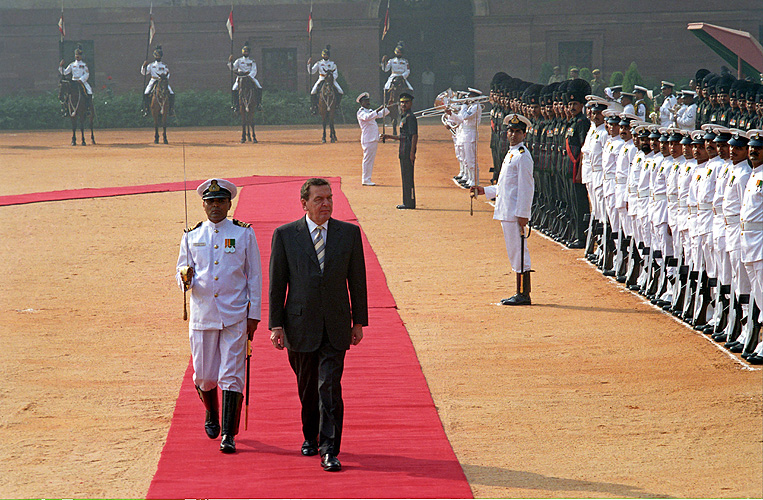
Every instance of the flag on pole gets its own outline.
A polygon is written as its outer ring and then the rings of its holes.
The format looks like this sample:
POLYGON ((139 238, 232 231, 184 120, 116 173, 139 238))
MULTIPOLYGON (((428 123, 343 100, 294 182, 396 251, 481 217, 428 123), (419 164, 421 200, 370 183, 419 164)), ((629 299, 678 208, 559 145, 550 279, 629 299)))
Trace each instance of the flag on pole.
POLYGON ((152 42, 156 31, 155 29, 155 25, 152 14, 150 17, 149 34, 149 46, 152 42))
POLYGON ((64 16, 62 11, 58 24, 59 32, 60 32, 61 38, 65 37, 65 31, 64 16))
POLYGON ((313 5, 312 0, 311 1, 310 6, 310 10, 309 14, 307 31, 308 31, 309 38, 311 41, 313 26, 313 17, 312 19, 313 5))
POLYGON ((235 29, 234 28, 233 13, 233 9, 231 9, 230 13, 226 22, 227 31, 232 42, 234 34, 235 29))
POLYGON ((382 40, 384 39, 389 29, 389 4, 390 4, 389 0, 388 1, 387 8, 385 16, 384 25, 382 35, 382 40))

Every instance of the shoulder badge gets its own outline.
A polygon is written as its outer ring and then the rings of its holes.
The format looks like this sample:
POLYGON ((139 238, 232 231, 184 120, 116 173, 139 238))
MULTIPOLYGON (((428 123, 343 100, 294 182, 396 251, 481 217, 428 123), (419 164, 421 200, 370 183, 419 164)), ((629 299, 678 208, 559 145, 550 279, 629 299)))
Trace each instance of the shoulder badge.
POLYGON ((519 153, 523 153, 525 151, 524 147, 521 147, 517 150, 519 150, 519 153))
POLYGON ((194 230, 198 228, 202 225, 203 221, 201 221, 192 227, 188 228, 187 228, 183 231, 187 233, 194 230))
POLYGON ((238 226, 241 227, 247 228, 251 226, 249 223, 243 222, 236 219, 232 219, 233 224, 238 226))

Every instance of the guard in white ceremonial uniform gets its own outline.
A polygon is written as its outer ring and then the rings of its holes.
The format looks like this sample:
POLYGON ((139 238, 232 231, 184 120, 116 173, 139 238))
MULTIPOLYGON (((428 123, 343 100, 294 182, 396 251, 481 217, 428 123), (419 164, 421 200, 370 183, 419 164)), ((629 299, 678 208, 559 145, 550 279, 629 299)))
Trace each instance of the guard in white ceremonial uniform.
POLYGON ((662 104, 659 109, 659 122, 662 127, 668 127, 673 125, 673 119, 674 115, 673 111, 676 106, 677 102, 675 95, 673 95, 673 89, 676 85, 667 81, 661 81, 661 88, 664 99, 662 104))
POLYGON ((633 93, 634 93, 636 99, 634 103, 634 114, 638 116, 638 120, 642 121, 646 121, 646 115, 647 109, 645 100, 648 90, 644 87, 639 85, 635 85, 633 93))
MULTIPOLYGON (((606 122, 603 112, 607 109, 608 105, 605 99, 589 94, 586 98, 591 104, 591 114, 589 118, 593 126, 589 127, 588 136, 582 149, 583 155, 583 175, 585 175, 587 167, 590 164, 590 183, 586 185, 588 189, 592 215, 599 224, 603 224, 607 218, 604 209, 602 153, 609 136, 606 127, 606 122)), ((590 254, 590 259, 595 258, 595 254, 590 254)), ((596 252, 600 252, 600 245, 596 252)), ((589 247, 588 251, 593 250, 589 247)))
POLYGON ((362 185, 373 186, 376 184, 371 180, 375 158, 378 146, 379 136, 379 128, 376 119, 382 119, 390 112, 388 107, 382 106, 374 110, 370 106, 370 93, 364 92, 358 96, 356 100, 361 106, 357 112, 357 120, 361 129, 361 138, 360 140, 363 151, 362 170, 362 185))
POLYGON ((638 121, 638 117, 634 114, 622 112, 620 116, 619 126, 620 130, 620 138, 624 141, 615 162, 614 197, 614 207, 618 214, 617 216, 620 226, 620 230, 617 241, 615 265, 613 269, 619 281, 625 282, 625 263, 627 263, 627 252, 628 248, 624 241, 629 241, 633 237, 634 225, 633 220, 628 212, 628 184, 631 165, 637 151, 633 141, 631 126, 633 122, 638 121))
MULTIPOLYGON (((479 175, 477 160, 478 127, 480 123, 483 108, 481 104, 477 102, 466 102, 461 107, 458 113, 453 113, 451 109, 447 108, 445 112, 449 119, 460 127, 459 133, 457 137, 457 147, 459 147, 465 164, 464 166, 465 174, 459 182, 464 187, 471 188, 477 184, 479 175)), ((482 95, 482 92, 476 89, 469 88, 469 98, 476 98, 482 95)))
POLYGON ((512 268, 517 275, 517 294, 501 301, 501 305, 530 305, 531 279, 531 262, 525 236, 526 226, 530 216, 534 191, 533 167, 534 163, 530 152, 523 142, 525 137, 527 128, 532 126, 531 121, 522 115, 510 114, 504 118, 504 124, 508 126, 509 142, 509 149, 504 159, 497 184, 483 187, 475 186, 471 190, 473 196, 484 194, 488 199, 495 199, 494 219, 501 222, 507 251, 512 268))
POLYGON ((221 452, 235 453, 234 437, 238 431, 245 382, 247 339, 251 340, 259 322, 261 311, 262 282, 260 256, 254 232, 249 224, 226 218, 237 191, 236 185, 222 179, 208 179, 197 188, 208 219, 187 230, 182 238, 177 265, 177 280, 180 287, 191 291, 189 332, 194 372, 193 379, 206 410, 205 430, 209 438, 214 439, 222 432, 221 452), (222 430, 218 419, 217 386, 222 390, 222 430))
POLYGON ((338 93, 338 97, 340 101, 344 93, 338 82, 338 69, 336 64, 330 60, 330 50, 331 46, 327 45, 322 51, 322 59, 311 65, 312 59, 308 59, 307 68, 308 73, 312 75, 317 73, 319 76, 311 90, 311 110, 313 114, 317 114, 317 104, 318 96, 317 94, 322 82, 324 82, 329 72, 332 76, 334 86, 338 93))
POLYGON ((232 89, 232 100, 234 113, 238 108, 239 96, 238 91, 242 78, 249 78, 254 83, 256 90, 255 101, 259 104, 261 101, 262 86, 256 77, 257 73, 257 63, 249 57, 251 49, 248 40, 242 48, 242 56, 233 61, 233 55, 229 55, 228 67, 236 76, 232 89))
MULTIPOLYGON (((753 301, 758 310, 763 310, 763 130, 755 129, 748 132, 750 139, 748 144, 751 173, 745 188, 740 212, 741 242, 741 258, 749 278, 752 291, 752 300, 749 307, 749 311, 753 312, 753 301)), ((753 364, 763 364, 763 342, 760 342, 760 326, 763 319, 763 312, 756 318, 752 318, 754 322, 750 332, 751 338, 749 344, 751 348, 742 355, 747 357, 747 361, 753 364)))
POLYGON ((407 60, 403 57, 404 47, 404 43, 400 40, 394 50, 394 55, 396 56, 388 60, 385 55, 380 65, 382 72, 391 72, 384 86, 384 90, 388 91, 392 86, 394 78, 399 76, 402 77, 407 87, 410 91, 414 90, 408 80, 410 73, 410 66, 407 60))
POLYGON ((88 82, 89 76, 89 70, 87 64, 82 60, 83 56, 83 51, 81 45, 78 44, 77 48, 75 50, 75 60, 64 68, 64 62, 62 59, 59 64, 59 73, 62 75, 71 75, 72 81, 80 82, 85 89, 90 106, 92 106, 92 89, 88 82))
POLYGON ((682 105, 677 112, 675 118, 676 126, 683 130, 687 130, 689 131, 694 130, 696 120, 697 104, 693 101, 696 95, 695 91, 685 90, 682 93, 682 105))
MULTIPOLYGON (((163 53, 161 45, 157 45, 153 53, 155 60, 149 64, 146 60, 141 67, 141 74, 145 76, 150 74, 150 79, 144 91, 143 101, 144 117, 148 114, 151 101, 153 88, 162 77, 169 78, 170 74, 168 66, 162 61, 163 53)), ((168 89, 170 96, 169 102, 170 108, 169 116, 174 116, 174 101, 175 97, 174 92, 168 83, 168 89)))

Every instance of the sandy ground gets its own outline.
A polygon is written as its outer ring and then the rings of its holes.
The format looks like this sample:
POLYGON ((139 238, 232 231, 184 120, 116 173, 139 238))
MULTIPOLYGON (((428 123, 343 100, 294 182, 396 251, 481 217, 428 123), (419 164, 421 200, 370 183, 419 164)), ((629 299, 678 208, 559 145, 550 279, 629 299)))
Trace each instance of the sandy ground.
MULTIPOLYGON (((0 134, 1 195, 54 190, 144 184, 183 180, 182 141, 186 143, 187 179, 258 174, 342 176, 343 189, 377 253, 418 354, 445 429, 476 497, 763 497, 762 375, 594 270, 577 251, 567 250, 535 233, 529 240, 533 265, 533 307, 505 308, 495 304, 513 293, 515 277, 510 273, 500 228, 487 204, 479 200, 470 217, 468 195, 449 180, 457 170, 450 136, 441 126, 422 126, 416 177, 418 211, 398 211, 393 207, 402 201, 395 145, 380 145, 374 177, 378 187, 361 187, 359 131, 351 125, 338 128, 340 143, 321 145, 317 128, 264 128, 258 131, 259 145, 240 145, 236 129, 197 130, 169 129, 170 146, 152 145, 152 130, 96 131, 97 146, 70 147, 68 131, 0 134)), ((0 253, 6 271, 0 299, 0 350, 4 353, 0 371, 0 497, 144 497, 162 448, 189 353, 181 300, 172 276, 184 220, 182 192, 0 207, 0 253)), ((203 219, 200 201, 190 194, 190 221, 203 219)), ((484 138, 480 152, 483 179, 488 179, 489 151, 484 138)))

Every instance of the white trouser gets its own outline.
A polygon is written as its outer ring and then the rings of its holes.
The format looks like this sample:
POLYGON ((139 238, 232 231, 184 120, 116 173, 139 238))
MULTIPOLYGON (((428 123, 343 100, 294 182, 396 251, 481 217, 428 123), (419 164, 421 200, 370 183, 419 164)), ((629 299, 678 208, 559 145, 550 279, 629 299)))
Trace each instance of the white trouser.
POLYGON ((368 183, 372 182, 371 180, 374 163, 378 147, 378 140, 366 143, 361 143, 363 151, 362 170, 362 183, 368 183))
POLYGON ((713 249, 713 240, 712 233, 707 233, 699 235, 699 241, 698 250, 701 257, 698 254, 698 262, 702 262, 704 265, 699 268, 699 270, 705 270, 709 278, 713 278, 716 277, 715 259, 713 249))
POLYGON ((751 293, 751 283, 746 269, 744 265, 741 261, 741 250, 733 250, 729 252, 731 264, 732 280, 734 287, 733 291, 738 295, 751 293))
MULTIPOLYGON (((156 79, 150 79, 148 83, 144 92, 145 96, 151 93, 158 80, 156 79)), ((172 89, 168 83, 168 90, 170 94, 174 94, 173 90, 172 89)))
MULTIPOLYGON (((755 303, 762 311, 759 317, 759 321, 763 321, 763 308, 761 307, 763 304, 763 261, 756 261, 749 263, 744 263, 744 266, 747 272, 751 286, 751 297, 755 303)), ((750 308, 752 305, 752 301, 751 299, 750 308)))
POLYGON ((667 222, 665 222, 653 227, 652 250, 660 250, 662 253, 662 258, 654 260, 661 266, 664 258, 669 254, 666 253, 668 248, 672 248, 672 239, 668 234, 668 226, 667 222))
POLYGON ((522 260, 521 250, 522 244, 521 231, 521 227, 515 219, 514 221, 501 221, 502 228, 504 235, 505 243, 512 270, 517 273, 531 270, 531 262, 526 240, 524 238, 524 265, 523 270, 519 271, 522 260))
MULTIPOLYGON (((324 79, 318 79, 314 85, 311 91, 311 94, 316 94, 320 85, 320 83, 324 81, 324 79)), ((343 90, 340 86, 336 80, 334 80, 334 85, 337 90, 340 94, 344 94, 343 90)))
POLYGON ((251 78, 256 87, 261 89, 262 87, 258 80, 256 78, 252 78, 248 76, 243 76, 245 77, 237 77, 234 84, 232 88, 232 90, 237 90, 239 87, 240 82, 241 78, 251 78))
POLYGON ((189 329, 189 334, 194 370, 193 381, 203 391, 208 391, 219 385, 221 389, 243 393, 245 388, 244 381, 246 361, 246 351, 247 337, 246 332, 247 320, 228 326, 220 330, 199 330, 189 329))
POLYGON ((726 251, 725 238, 725 231, 722 231, 723 235, 713 239, 714 244, 715 268, 716 275, 720 283, 725 285, 730 284, 732 275, 731 264, 728 252, 726 251))
POLYGON ((469 141, 462 144, 463 157, 467 176, 469 185, 475 185, 478 183, 476 166, 477 166, 477 141, 469 141))
POLYGON ((633 227, 632 218, 628 215, 627 208, 623 207, 617 208, 618 214, 618 218, 620 222, 622 232, 627 236, 632 236, 633 232, 633 227))
POLYGON ((611 194, 606 197, 605 202, 605 207, 612 231, 615 232, 620 232, 620 226, 619 215, 618 211, 615 207, 615 195, 611 194))
MULTIPOLYGON (((384 90, 388 90, 391 88, 393 81, 394 78, 398 76, 403 76, 400 74, 394 74, 392 72, 385 83, 384 90)), ((403 78, 409 90, 413 91, 413 88, 407 79, 403 78)))
POLYGON ((645 216, 637 218, 637 223, 640 227, 641 239, 645 247, 651 248, 652 242, 652 236, 651 225, 650 221, 649 214, 643 215, 645 216))

